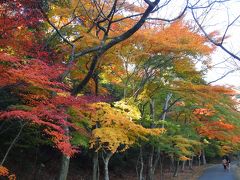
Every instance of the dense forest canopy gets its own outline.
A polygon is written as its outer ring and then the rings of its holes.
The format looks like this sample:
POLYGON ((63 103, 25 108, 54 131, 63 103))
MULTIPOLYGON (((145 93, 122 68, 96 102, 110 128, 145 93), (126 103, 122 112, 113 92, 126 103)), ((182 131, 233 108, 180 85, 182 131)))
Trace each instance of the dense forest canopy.
MULTIPOLYGON (((54 176, 61 180, 66 180, 69 169, 70 159, 84 153, 92 159, 92 176, 87 178, 97 180, 100 176, 107 180, 109 179, 109 161, 118 154, 138 154, 138 159, 134 159, 137 173, 136 177, 141 180, 145 178, 152 180, 159 164, 163 158, 170 159, 174 165, 174 175, 177 174, 179 163, 189 162, 189 167, 194 158, 202 158, 203 163, 207 163, 205 158, 237 153, 240 149, 240 114, 235 99, 237 92, 229 88, 209 85, 203 78, 210 66, 211 56, 217 46, 224 48, 223 41, 216 31, 206 35, 199 23, 198 27, 190 21, 183 18, 187 10, 193 12, 201 8, 207 9, 222 1, 200 2, 196 3, 186 2, 184 8, 179 8, 179 12, 175 17, 163 18, 158 17, 154 14, 168 6, 169 1, 162 2, 146 0, 142 1, 104 0, 55 0, 13 0, 0 2, 0 129, 1 153, 0 176, 16 180, 16 176, 8 160, 14 152, 23 150, 50 147, 59 151, 62 157, 59 161, 59 173, 54 176), (195 67, 199 63, 203 66, 200 70, 195 67)), ((226 49, 228 53, 238 60, 238 57, 226 49)))

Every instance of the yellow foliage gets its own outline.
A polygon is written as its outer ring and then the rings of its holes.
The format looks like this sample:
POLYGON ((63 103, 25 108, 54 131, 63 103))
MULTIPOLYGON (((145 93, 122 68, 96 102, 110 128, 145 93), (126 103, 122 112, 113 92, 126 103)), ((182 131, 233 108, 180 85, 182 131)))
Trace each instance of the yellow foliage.
POLYGON ((222 145, 224 146, 221 146, 220 150, 220 154, 221 156, 232 152, 232 147, 227 145, 222 145))
POLYGON ((185 156, 181 156, 180 155, 179 160, 182 161, 190 160, 191 159, 185 156))
POLYGON ((65 97, 69 97, 70 95, 70 93, 68 92, 58 92, 57 95, 60 96, 65 97))
POLYGON ((190 156, 194 154, 194 150, 200 149, 199 148, 201 144, 200 142, 193 140, 185 138, 184 137, 180 135, 177 135, 172 137, 172 141, 174 142, 175 146, 176 149, 180 151, 180 159, 182 155, 183 156, 190 156))
POLYGON ((120 109, 119 107, 130 108, 123 102, 117 103, 118 108, 114 107, 107 103, 99 102, 101 103, 96 103, 92 104, 91 109, 89 116, 93 126, 98 126, 98 128, 94 129, 92 133, 92 138, 90 142, 90 147, 96 149, 97 151, 101 149, 109 150, 113 153, 117 151, 123 151, 127 149, 139 139, 146 140, 148 136, 160 135, 164 130, 160 128, 158 129, 147 129, 140 125, 139 125, 132 121, 132 118, 140 117, 138 113, 136 108, 133 116, 132 114, 131 114, 124 109, 120 109))
POLYGON ((141 118, 141 113, 140 111, 134 102, 134 100, 129 98, 130 99, 124 99, 120 101, 115 102, 114 105, 117 109, 118 107, 120 111, 124 111, 126 114, 126 115, 132 119, 136 120, 141 118))
POLYGON ((125 150, 131 145, 135 142, 133 138, 132 140, 129 136, 128 138, 128 134, 125 130, 117 128, 109 127, 104 127, 102 128, 98 128, 93 130, 93 135, 94 139, 89 143, 91 144, 90 148, 94 148, 95 145, 96 151, 100 150, 102 147, 102 149, 106 149, 112 152, 116 152, 121 144, 123 146, 120 151, 124 151, 125 150))

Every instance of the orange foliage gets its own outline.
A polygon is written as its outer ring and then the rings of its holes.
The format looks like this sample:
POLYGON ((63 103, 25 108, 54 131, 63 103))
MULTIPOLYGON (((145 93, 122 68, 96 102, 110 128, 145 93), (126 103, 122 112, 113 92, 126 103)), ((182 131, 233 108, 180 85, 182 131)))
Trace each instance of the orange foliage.
POLYGON ((133 37, 136 37, 141 43, 143 47, 145 47, 148 52, 154 53, 158 53, 160 52, 164 54, 174 53, 177 54, 182 54, 187 53, 195 55, 209 55, 214 49, 211 45, 206 45, 207 39, 203 36, 191 31, 189 27, 186 26, 182 20, 179 20, 171 24, 170 26, 166 27, 162 27, 162 29, 158 28, 149 28, 143 29, 137 32, 133 37))
POLYGON ((210 139, 227 140, 231 140, 232 136, 229 132, 235 128, 232 124, 226 123, 219 120, 220 121, 208 122, 203 123, 203 125, 198 128, 198 131, 200 135, 206 136, 210 139))
POLYGON ((9 175, 9 171, 6 167, 2 166, 0 166, 0 176, 8 176, 9 175))
POLYGON ((206 108, 196 108, 198 109, 194 109, 193 114, 203 116, 212 116, 214 113, 215 112, 211 110, 206 108))
POLYGON ((1 176, 6 177, 10 180, 16 180, 16 175, 14 174, 9 175, 9 171, 6 167, 2 166, 0 166, 0 179, 1 177, 1 176))

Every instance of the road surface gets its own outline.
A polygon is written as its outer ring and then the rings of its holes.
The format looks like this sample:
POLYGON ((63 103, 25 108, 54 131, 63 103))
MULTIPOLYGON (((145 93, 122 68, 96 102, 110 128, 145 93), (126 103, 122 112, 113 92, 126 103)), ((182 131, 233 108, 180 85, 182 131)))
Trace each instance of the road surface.
POLYGON ((204 171, 202 175, 200 176, 198 180, 240 180, 235 174, 236 163, 235 165, 235 163, 231 165, 231 167, 229 171, 227 169, 226 171, 224 170, 222 165, 221 164, 212 166, 213 167, 210 167, 204 171))

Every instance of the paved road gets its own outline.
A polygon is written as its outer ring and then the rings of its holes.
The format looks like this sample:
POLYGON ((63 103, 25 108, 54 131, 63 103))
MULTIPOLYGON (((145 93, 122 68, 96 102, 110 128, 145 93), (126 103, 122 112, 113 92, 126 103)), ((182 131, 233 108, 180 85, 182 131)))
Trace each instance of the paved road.
POLYGON ((202 176, 200 176, 198 180, 240 180, 240 179, 235 176, 234 169, 236 168, 236 164, 232 164, 231 167, 232 168, 228 171, 224 171, 223 167, 220 163, 219 165, 215 165, 209 168, 204 171, 202 176))

